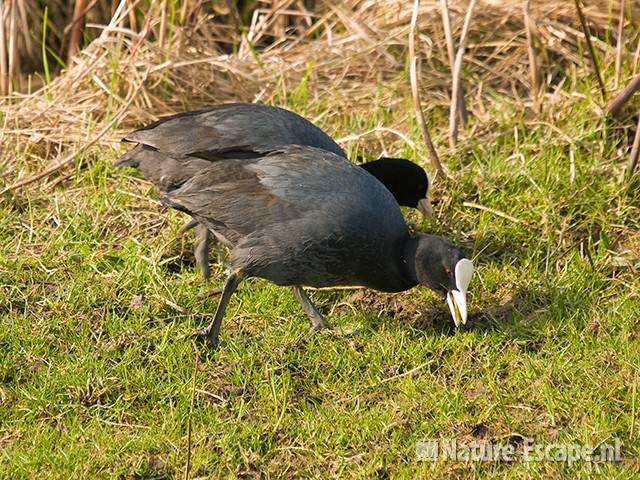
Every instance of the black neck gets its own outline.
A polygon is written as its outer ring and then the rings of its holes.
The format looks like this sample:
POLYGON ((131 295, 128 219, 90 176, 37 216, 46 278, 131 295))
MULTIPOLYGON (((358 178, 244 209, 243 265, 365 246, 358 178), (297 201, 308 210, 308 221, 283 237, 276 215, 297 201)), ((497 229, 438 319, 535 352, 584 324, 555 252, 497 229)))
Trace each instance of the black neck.
POLYGON ((406 239, 400 260, 401 269, 402 275, 407 284, 410 284, 409 289, 419 283, 416 270, 416 259, 417 249, 419 241, 419 237, 412 236, 408 235, 406 239))
POLYGON ((418 243, 417 237, 412 237, 408 233, 397 248, 391 250, 398 253, 394 262, 396 269, 388 268, 385 273, 383 282, 375 285, 368 285, 378 290, 389 292, 398 292, 405 291, 415 286, 419 283, 417 279, 415 257, 417 249, 418 243))

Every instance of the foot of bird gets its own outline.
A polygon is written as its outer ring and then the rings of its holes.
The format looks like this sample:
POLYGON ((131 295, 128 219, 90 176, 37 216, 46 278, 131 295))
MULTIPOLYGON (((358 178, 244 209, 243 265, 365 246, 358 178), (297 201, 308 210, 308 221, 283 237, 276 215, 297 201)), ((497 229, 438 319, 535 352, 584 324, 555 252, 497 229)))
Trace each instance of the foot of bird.
POLYGON ((312 327, 311 330, 314 331, 319 331, 324 330, 331 329, 331 325, 327 322, 323 316, 319 315, 311 318, 312 327))
POLYGON ((219 338, 210 336, 210 331, 207 327, 193 334, 192 338, 198 342, 206 344, 209 348, 216 349, 219 345, 219 338))
POLYGON ((309 333, 312 334, 320 332, 332 331, 332 327, 331 326, 328 322, 324 321, 324 323, 316 323, 314 322, 311 327, 309 333))
POLYGON ((199 263, 199 268, 201 272, 202 276, 205 281, 209 280, 211 276, 210 268, 208 264, 209 263, 199 263))
POLYGON ((313 324, 304 337, 307 341, 313 338, 318 338, 318 336, 332 335, 335 331, 328 325, 325 327, 317 327, 313 324))

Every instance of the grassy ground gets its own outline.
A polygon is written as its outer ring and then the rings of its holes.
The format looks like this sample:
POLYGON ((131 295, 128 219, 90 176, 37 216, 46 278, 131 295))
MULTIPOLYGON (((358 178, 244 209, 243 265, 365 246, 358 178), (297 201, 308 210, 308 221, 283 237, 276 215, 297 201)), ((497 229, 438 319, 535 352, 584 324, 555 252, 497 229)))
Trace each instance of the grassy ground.
MULTIPOLYGON (((492 134, 479 132, 447 161, 455 181, 436 183, 433 193, 437 221, 416 227, 452 236, 472 254, 479 268, 470 288, 471 321, 467 328, 455 332, 444 303, 423 288, 392 296, 365 291, 315 292, 311 295, 329 316, 335 332, 310 335, 308 321, 288 290, 257 280, 247 281, 232 301, 222 331, 222 347, 214 353, 192 343, 188 335, 209 322, 218 300, 197 296, 224 279, 218 266, 211 286, 205 284, 194 269, 190 237, 175 236, 185 217, 159 207, 153 187, 110 165, 118 153, 107 151, 64 185, 50 192, 21 192, 0 201, 0 476, 4 478, 181 478, 186 463, 188 418, 193 421, 191 477, 297 477, 408 478, 457 475, 467 478, 571 478, 591 476, 629 478, 640 473, 637 457, 640 453, 637 391, 640 296, 640 183, 622 184, 619 180, 622 162, 616 131, 594 121, 589 99, 575 98, 561 115, 544 117, 555 126, 531 120, 526 112, 499 103, 487 115, 495 121, 492 134), (559 442, 593 444, 622 440, 622 463, 505 462, 485 463, 417 462, 414 447, 418 439, 451 437, 464 441, 492 441, 522 446, 523 437, 533 437, 539 445, 559 442), (515 218, 506 218, 464 203, 495 209, 515 218), (190 410, 196 357, 194 409, 190 410)), ((333 117, 327 128, 338 137, 373 125, 390 114, 382 109, 371 118, 333 117)), ((414 124, 405 125, 414 141, 420 139, 414 124)), ((437 142, 445 144, 444 131, 434 125, 437 142)), ((303 105, 289 105, 304 113, 303 105)))

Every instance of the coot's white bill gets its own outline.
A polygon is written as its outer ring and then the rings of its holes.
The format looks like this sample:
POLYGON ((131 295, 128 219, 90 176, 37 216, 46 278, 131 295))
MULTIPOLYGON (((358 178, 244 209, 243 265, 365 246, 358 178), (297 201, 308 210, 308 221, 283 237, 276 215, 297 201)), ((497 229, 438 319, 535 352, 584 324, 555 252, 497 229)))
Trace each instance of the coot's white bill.
POLYGON ((466 297, 467 291, 473 272, 473 263, 467 259, 463 259, 457 262, 455 269, 455 279, 457 288, 447 292, 447 302, 456 327, 467 322, 467 304, 466 297))

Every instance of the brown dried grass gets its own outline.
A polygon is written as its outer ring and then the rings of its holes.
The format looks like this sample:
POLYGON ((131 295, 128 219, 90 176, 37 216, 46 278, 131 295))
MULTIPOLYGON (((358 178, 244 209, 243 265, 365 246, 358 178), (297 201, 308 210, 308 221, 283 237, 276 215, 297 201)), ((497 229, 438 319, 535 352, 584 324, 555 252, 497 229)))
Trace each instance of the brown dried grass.
MULTIPOLYGON (((72 65, 44 87, 31 94, 16 94, 0 99, 0 113, 2 121, 0 169, 3 173, 0 185, 5 190, 39 172, 72 162, 87 146, 116 148, 124 130, 166 114, 218 102, 239 101, 271 102, 291 94, 306 76, 309 105, 320 104, 325 107, 310 113, 320 115, 356 112, 366 115, 381 82, 386 86, 385 107, 391 109, 403 108, 411 97, 404 70, 412 4, 403 0, 347 0, 339 6, 326 5, 315 12, 307 11, 300 0, 279 0, 256 10, 248 34, 240 37, 232 25, 216 23, 209 15, 195 10, 185 26, 165 25, 166 35, 157 34, 161 26, 160 1, 151 2, 146 20, 137 32, 125 26, 132 6, 121 10, 90 45, 75 56, 72 65), (225 54, 229 41, 237 45, 236 53, 225 54), (26 156, 34 161, 15 161, 26 156)), ((464 62, 469 108, 483 122, 481 103, 485 94, 527 97, 530 87, 528 45, 520 2, 486 0, 479 2, 471 23, 464 62)), ((531 3, 530 12, 541 51, 538 68, 545 79, 539 87, 543 93, 561 81, 569 66, 586 67, 580 46, 584 39, 572 3, 542 0, 531 3)), ((451 86, 450 65, 438 0, 422 3, 419 16, 420 34, 418 55, 422 56, 421 95, 427 111, 448 109, 451 86)), ((607 62, 615 58, 616 47, 604 41, 605 32, 615 29, 617 11, 610 12, 608 0, 596 0, 583 10, 591 25, 595 50, 607 62)), ((465 0, 448 2, 454 39, 459 39, 467 4, 465 0)), ((403 126, 387 125, 403 132, 403 126)), ((331 123, 325 116, 320 124, 331 123)))

